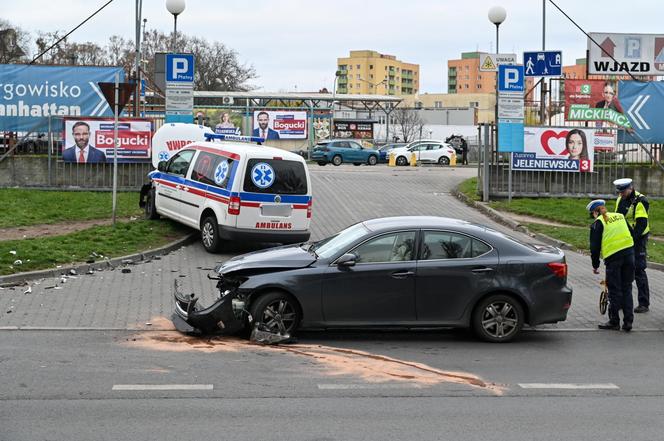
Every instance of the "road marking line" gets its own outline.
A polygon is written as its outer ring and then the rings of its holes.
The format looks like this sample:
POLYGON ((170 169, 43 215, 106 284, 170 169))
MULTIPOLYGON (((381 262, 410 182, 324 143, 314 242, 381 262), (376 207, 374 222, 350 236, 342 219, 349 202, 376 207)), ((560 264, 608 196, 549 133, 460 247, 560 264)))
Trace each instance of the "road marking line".
POLYGON ((417 384, 318 384, 318 389, 323 390, 341 390, 364 389, 420 389, 428 386, 424 386, 417 384))
POLYGON ((117 385, 113 385, 112 390, 119 391, 161 391, 184 390, 213 390, 213 384, 163 384, 159 385, 155 384, 119 384, 117 385))
POLYGON ((619 387, 612 383, 543 383, 519 383, 518 386, 524 389, 572 389, 576 390, 581 389, 619 389, 619 387))

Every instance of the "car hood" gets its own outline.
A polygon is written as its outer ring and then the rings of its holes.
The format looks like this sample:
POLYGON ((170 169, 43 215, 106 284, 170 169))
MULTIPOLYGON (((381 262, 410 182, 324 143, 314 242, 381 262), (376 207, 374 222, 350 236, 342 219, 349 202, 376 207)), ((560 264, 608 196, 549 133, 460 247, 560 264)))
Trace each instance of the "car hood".
POLYGON ((215 271, 220 274, 226 274, 232 272, 247 270, 288 269, 294 269, 307 267, 316 261, 315 256, 298 245, 285 246, 253 252, 234 257, 217 267, 215 271))

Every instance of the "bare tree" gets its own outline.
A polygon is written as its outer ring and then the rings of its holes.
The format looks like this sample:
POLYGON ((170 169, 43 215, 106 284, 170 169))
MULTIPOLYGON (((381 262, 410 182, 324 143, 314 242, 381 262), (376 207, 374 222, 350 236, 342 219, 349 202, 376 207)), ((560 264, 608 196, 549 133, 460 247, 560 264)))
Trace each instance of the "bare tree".
POLYGON ((401 137, 403 138, 403 142, 410 142, 421 133, 422 128, 424 127, 424 123, 417 109, 398 107, 392 113, 392 117, 396 126, 401 133, 401 137))
POLYGON ((6 20, 0 19, 0 63, 4 64, 25 61, 30 41, 29 33, 25 32, 21 28, 14 26, 6 20))

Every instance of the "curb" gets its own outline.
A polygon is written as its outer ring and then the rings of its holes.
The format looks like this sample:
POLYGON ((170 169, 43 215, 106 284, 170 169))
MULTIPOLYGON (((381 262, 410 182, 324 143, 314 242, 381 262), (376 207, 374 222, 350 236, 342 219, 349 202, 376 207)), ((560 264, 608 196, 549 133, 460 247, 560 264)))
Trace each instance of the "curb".
POLYGON ((0 276, 0 287, 20 285, 32 280, 53 277, 58 277, 64 274, 68 274, 70 270, 74 270, 78 273, 83 273, 92 270, 94 271, 108 269, 114 269, 120 265, 137 263, 152 257, 164 255, 173 251, 193 241, 199 234, 196 232, 158 248, 153 249, 129 255, 104 260, 99 262, 78 264, 51 269, 33 271, 2 276, 0 276))
MULTIPOLYGON (((579 249, 565 242, 540 233, 531 232, 527 227, 496 210, 488 206, 473 200, 459 190, 457 186, 452 190, 452 194, 459 200, 483 213, 495 221, 512 229, 528 235, 550 245, 552 245, 564 250, 571 250, 585 255, 589 255, 588 251, 579 249)), ((648 267, 659 271, 664 271, 664 264, 648 261, 647 264, 648 267)))

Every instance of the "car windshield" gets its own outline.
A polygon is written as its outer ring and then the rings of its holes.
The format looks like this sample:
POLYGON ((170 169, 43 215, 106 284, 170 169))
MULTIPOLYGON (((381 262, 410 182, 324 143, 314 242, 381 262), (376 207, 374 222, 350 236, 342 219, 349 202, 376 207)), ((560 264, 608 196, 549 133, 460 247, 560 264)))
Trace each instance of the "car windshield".
POLYGON ((336 235, 313 244, 310 250, 314 252, 321 258, 329 258, 334 256, 341 252, 358 239, 367 234, 369 230, 365 227, 363 223, 359 223, 345 229, 336 235))

